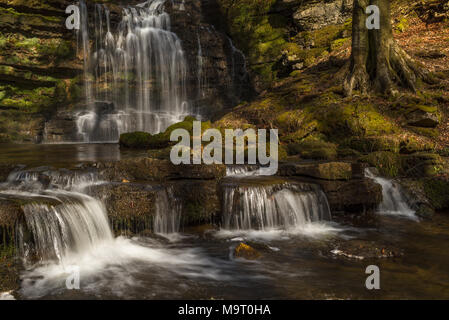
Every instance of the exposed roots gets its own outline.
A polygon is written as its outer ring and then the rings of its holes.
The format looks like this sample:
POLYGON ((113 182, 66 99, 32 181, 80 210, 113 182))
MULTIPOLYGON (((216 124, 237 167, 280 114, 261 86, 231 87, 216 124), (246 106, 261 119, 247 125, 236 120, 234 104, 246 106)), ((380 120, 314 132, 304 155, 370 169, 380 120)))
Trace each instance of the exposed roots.
POLYGON ((369 57, 374 62, 370 68, 366 65, 362 63, 352 63, 352 66, 346 77, 343 85, 345 94, 350 97, 355 89, 365 94, 370 90, 386 94, 396 94, 399 86, 410 90, 416 92, 418 79, 426 80, 426 75, 414 60, 393 41, 382 52, 377 52, 375 57, 369 57))

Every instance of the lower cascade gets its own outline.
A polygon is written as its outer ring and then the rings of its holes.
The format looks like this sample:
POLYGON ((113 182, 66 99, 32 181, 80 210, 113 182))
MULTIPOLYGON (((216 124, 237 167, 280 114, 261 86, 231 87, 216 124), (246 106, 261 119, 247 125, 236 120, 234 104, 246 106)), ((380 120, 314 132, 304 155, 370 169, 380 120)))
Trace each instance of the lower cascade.
POLYGON ((58 261, 63 263, 65 258, 72 253, 78 253, 90 250, 99 243, 113 240, 113 235, 108 220, 105 207, 102 202, 82 192, 84 189, 97 183, 101 183, 93 173, 79 174, 63 170, 35 170, 14 172, 9 175, 7 182, 0 185, 0 196, 10 196, 28 201, 22 206, 24 215, 23 221, 18 227, 18 247, 25 262, 32 262, 37 259, 41 261, 58 261))
POLYGON ((310 184, 293 184, 285 183, 266 186, 262 185, 241 185, 235 186, 231 184, 224 187, 223 196, 223 228, 228 229, 247 230, 251 229, 264 230, 275 228, 289 229, 302 226, 311 222, 325 221, 331 220, 331 214, 326 196, 317 186, 310 184))
POLYGON ((382 186, 382 191, 383 199, 378 209, 379 213, 405 216, 416 220, 415 212, 408 204, 399 185, 398 185, 392 180, 377 176, 372 169, 368 168, 365 171, 365 177, 375 180, 374 181, 382 186))
POLYGON ((156 211, 154 219, 153 227, 154 233, 165 234, 170 234, 179 232, 180 228, 180 224, 181 218, 180 214, 181 212, 181 204, 179 199, 175 198, 172 188, 168 187, 159 192, 156 202, 156 211))
MULTIPOLYGON (((109 222, 106 208, 103 202, 87 194, 90 187, 99 184, 105 184, 92 172, 80 173, 62 169, 37 168, 37 169, 17 171, 10 174, 6 183, 0 184, 0 197, 19 199, 25 203, 21 205, 24 216, 17 227, 17 245, 19 252, 25 263, 31 265, 38 261, 43 262, 56 262, 65 265, 74 255, 94 251, 100 246, 114 242, 114 236, 109 222)), ((169 234, 178 232, 180 228, 180 216, 181 204, 174 196, 172 188, 166 187, 157 192, 153 225, 154 233, 169 234)))

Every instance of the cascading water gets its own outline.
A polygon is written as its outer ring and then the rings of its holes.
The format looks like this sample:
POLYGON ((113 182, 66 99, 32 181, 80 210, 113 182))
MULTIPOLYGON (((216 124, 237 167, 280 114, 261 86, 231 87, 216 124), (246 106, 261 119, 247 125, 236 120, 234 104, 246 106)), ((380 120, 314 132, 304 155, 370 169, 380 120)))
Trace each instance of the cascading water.
POLYGON ((331 215, 327 199, 323 192, 317 186, 309 184, 294 185, 287 183, 282 184, 266 185, 240 185, 228 184, 224 186, 223 195, 223 229, 246 230, 254 229, 261 230, 266 230, 276 228, 290 229, 302 226, 311 222, 325 221, 331 219, 331 215))
POLYGON ((155 233, 164 234, 171 234, 179 232, 180 227, 181 211, 181 204, 179 200, 175 198, 173 194, 173 190, 169 187, 164 189, 158 193, 158 196, 156 202, 156 212, 153 225, 153 229, 155 233))
POLYGON ((81 31, 85 71, 85 80, 86 98, 91 110, 80 112, 77 117, 77 123, 80 139, 85 142, 106 141, 116 142, 122 132, 141 131, 156 133, 165 130, 169 125, 182 120, 191 113, 187 100, 185 84, 187 71, 185 58, 180 39, 170 29, 170 16, 164 10, 165 0, 150 0, 141 4, 124 8, 122 14, 122 19, 115 31, 111 29, 110 13, 107 7, 98 3, 95 7, 95 36, 92 54, 89 48, 89 23, 85 2, 81 0, 81 31), (90 84, 95 80, 95 85, 90 84))
POLYGON ((109 224, 105 208, 101 202, 81 192, 87 187, 96 184, 101 183, 93 173, 80 174, 64 171, 37 169, 37 170, 13 172, 8 176, 8 181, 0 186, 0 195, 27 199, 29 203, 23 204, 24 224, 20 226, 18 244, 23 257, 27 261, 34 257, 44 261, 55 260, 63 264, 65 258, 71 254, 89 250, 105 241, 111 241, 113 237, 109 224), (25 234, 32 234, 32 241, 27 240, 25 234))
MULTIPOLYGON (((158 272, 158 276, 173 277, 173 273, 167 273, 167 269, 184 277, 195 277, 220 278, 219 273, 210 270, 217 268, 214 262, 201 256, 197 251, 186 248, 179 250, 163 249, 150 246, 151 242, 141 241, 137 238, 127 239, 122 237, 114 238, 108 220, 105 207, 102 202, 86 194, 91 185, 102 183, 94 172, 82 173, 44 168, 13 172, 9 176, 7 182, 0 184, 0 198, 16 200, 23 200, 22 208, 23 217, 17 227, 18 248, 24 260, 26 269, 21 275, 21 297, 38 298, 51 294, 59 294, 66 289, 66 279, 72 274, 74 266, 81 274, 82 289, 92 294, 112 291, 113 296, 127 296, 129 288, 134 286, 136 282, 135 277, 141 276, 141 270, 148 272, 148 267, 158 264, 158 268, 152 269, 151 273, 158 272)), ((180 216, 180 204, 175 197, 171 188, 163 188, 158 194, 156 201, 156 217, 154 223, 155 232, 169 234, 179 230, 180 216)))
POLYGON ((372 169, 368 168, 365 171, 365 176, 373 180, 382 186, 382 191, 383 199, 378 209, 379 213, 386 214, 404 216, 416 220, 417 218, 415 214, 415 211, 410 208, 406 201, 399 185, 397 185, 394 181, 378 176, 374 173, 372 169))

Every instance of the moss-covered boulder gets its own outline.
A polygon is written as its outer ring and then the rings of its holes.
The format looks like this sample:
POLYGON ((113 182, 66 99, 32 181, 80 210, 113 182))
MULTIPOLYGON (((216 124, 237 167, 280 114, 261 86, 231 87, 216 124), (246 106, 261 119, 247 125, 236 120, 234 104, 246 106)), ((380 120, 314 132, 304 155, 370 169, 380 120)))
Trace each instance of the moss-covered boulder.
MULTIPOLYGON (((193 122, 197 120, 194 117, 188 116, 182 122, 176 123, 170 126, 163 132, 153 135, 149 133, 143 132, 137 132, 127 133, 121 134, 119 142, 121 146, 126 148, 141 149, 164 149, 176 144, 177 142, 170 141, 170 137, 172 132, 177 129, 182 129, 187 130, 192 138, 193 132, 193 122)), ((201 125, 202 133, 210 127, 210 122, 202 122, 201 125)))
POLYGON ((302 158, 306 159, 323 160, 331 160, 336 159, 337 155, 337 146, 332 143, 324 141, 318 138, 314 138, 310 137, 312 138, 307 138, 302 141, 303 142, 290 144, 288 146, 288 151, 289 155, 298 155, 302 158))

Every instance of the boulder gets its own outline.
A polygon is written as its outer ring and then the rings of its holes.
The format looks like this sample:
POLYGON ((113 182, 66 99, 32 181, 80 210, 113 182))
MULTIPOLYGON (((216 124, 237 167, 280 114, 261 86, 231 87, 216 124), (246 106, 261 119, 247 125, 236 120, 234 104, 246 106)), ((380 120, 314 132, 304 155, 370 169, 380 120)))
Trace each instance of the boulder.
POLYGON ((131 181, 164 181, 178 179, 186 179, 213 180, 220 179, 226 175, 226 165, 175 165, 169 160, 163 160, 144 157, 137 158, 125 159, 117 162, 99 163, 96 166, 101 169, 100 173, 100 177, 109 181, 121 181, 125 179, 131 181))
POLYGON ((382 201, 382 188, 380 185, 369 179, 353 179, 355 180, 343 181, 334 181, 316 180, 317 183, 320 184, 327 197, 332 214, 341 212, 348 213, 362 213, 375 210, 382 201))
POLYGON ((322 1, 309 1, 302 5, 294 12, 293 17, 295 23, 300 29, 305 31, 316 30, 330 25, 341 24, 345 22, 351 15, 353 4, 353 0, 333 0, 324 2, 322 1))

